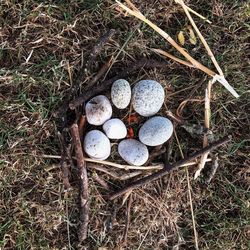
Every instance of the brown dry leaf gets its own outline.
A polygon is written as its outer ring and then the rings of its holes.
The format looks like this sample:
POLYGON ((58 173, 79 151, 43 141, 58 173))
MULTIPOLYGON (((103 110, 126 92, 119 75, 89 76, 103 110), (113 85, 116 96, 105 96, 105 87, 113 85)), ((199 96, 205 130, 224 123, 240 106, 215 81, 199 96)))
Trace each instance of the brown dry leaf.
POLYGON ((189 34, 189 40, 191 44, 196 45, 197 41, 197 39, 193 30, 191 26, 188 26, 189 34))
POLYGON ((182 32, 181 30, 178 34, 178 39, 179 43, 183 46, 185 43, 185 39, 183 30, 182 32))

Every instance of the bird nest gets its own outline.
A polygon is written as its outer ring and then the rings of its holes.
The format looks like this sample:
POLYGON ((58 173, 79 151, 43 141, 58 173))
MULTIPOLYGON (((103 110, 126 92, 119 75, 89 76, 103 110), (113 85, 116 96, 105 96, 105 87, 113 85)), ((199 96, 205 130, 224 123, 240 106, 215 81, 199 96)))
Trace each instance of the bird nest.
MULTIPOLYGON (((203 148, 175 162, 170 163, 169 158, 173 136, 178 141, 175 131, 179 125, 184 125, 180 114, 187 102, 182 103, 177 110, 176 114, 172 114, 170 110, 166 110, 165 106, 161 109, 160 114, 172 121, 174 133, 170 139, 163 143, 154 147, 150 147, 148 158, 141 166, 129 164, 123 161, 114 149, 108 159, 94 159, 90 157, 84 152, 83 147, 85 135, 94 128, 86 117, 85 104, 93 97, 104 94, 110 98, 112 84, 119 79, 128 79, 142 69, 165 69, 168 65, 164 62, 157 61, 153 59, 142 59, 128 66, 111 78, 98 83, 99 79, 111 69, 114 63, 114 58, 109 59, 94 77, 89 81, 86 89, 82 90, 82 94, 76 96, 80 89, 80 84, 86 76, 87 72, 91 71, 91 66, 105 45, 113 35, 115 31, 113 30, 104 35, 93 49, 86 63, 80 71, 73 83, 68 99, 64 101, 57 113, 57 116, 60 121, 58 126, 61 149, 61 166, 65 192, 71 188, 69 177, 71 168, 77 164, 79 180, 80 208, 80 226, 78 232, 80 242, 87 238, 87 233, 89 218, 89 202, 88 171, 92 169, 108 175, 115 180, 124 180, 123 185, 113 190, 105 195, 105 199, 112 201, 123 195, 127 198, 134 189, 141 187, 146 184, 160 179, 173 169, 177 169, 186 166, 197 165, 195 176, 197 178, 207 162, 212 160, 209 154, 213 150, 229 141, 229 137, 222 138, 217 141, 211 140, 210 131, 210 104, 212 84, 216 81, 220 82, 224 86, 236 97, 239 97, 226 80, 220 67, 219 66, 205 40, 202 36, 194 22, 190 13, 196 14, 180 0, 175 1, 181 5, 198 36, 204 45, 214 65, 218 72, 218 74, 200 63, 189 55, 188 53, 165 32, 158 27, 149 20, 128 0, 126 6, 117 1, 119 7, 121 11, 125 11, 146 23, 182 54, 186 60, 180 59, 173 56, 166 52, 159 49, 153 49, 154 52, 189 67, 195 68, 204 72, 211 77, 206 89, 204 100, 205 104, 204 113, 205 124, 202 132, 203 138, 203 148), (114 173, 113 169, 119 170, 114 173)), ((133 110, 133 105, 122 111, 114 109, 113 117, 118 117, 124 121, 128 130, 128 138, 138 139, 138 130, 147 118, 141 117, 133 110)), ((105 179, 100 178, 96 181, 106 189, 106 184, 105 179)), ((114 141, 115 146, 118 141, 114 141)))

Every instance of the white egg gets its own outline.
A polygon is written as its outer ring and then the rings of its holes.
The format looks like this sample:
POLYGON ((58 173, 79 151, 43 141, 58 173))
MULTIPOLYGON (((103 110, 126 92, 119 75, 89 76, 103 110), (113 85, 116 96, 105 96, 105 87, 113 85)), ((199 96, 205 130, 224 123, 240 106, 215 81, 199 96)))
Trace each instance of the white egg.
POLYGON ((113 139, 121 139, 126 137, 127 135, 127 130, 125 125, 120 119, 114 118, 107 121, 103 124, 103 129, 108 138, 113 139))
POLYGON ((134 139, 126 139, 122 141, 121 141, 118 146, 118 151, 120 155, 123 159, 125 161, 131 165, 141 166, 142 165, 148 160, 149 155, 148 150, 146 146, 140 142, 134 139))
POLYGON ((119 79, 114 82, 111 89, 111 99, 114 105, 119 109, 124 109, 129 105, 131 98, 131 88, 129 82, 123 79, 119 79))
POLYGON ((107 97, 103 95, 100 95, 93 98, 87 103, 85 108, 86 116, 88 122, 93 125, 101 125, 105 122, 111 118, 112 114, 112 109, 111 104, 107 97))
POLYGON ((84 150, 89 156, 90 157, 94 159, 103 160, 107 159, 109 156, 111 151, 111 147, 109 139, 107 138, 105 134, 98 130, 92 130, 85 135, 84 142, 84 146, 83 144, 84 150))
POLYGON ((142 80, 137 83, 133 89, 132 98, 132 104, 135 111, 141 115, 147 117, 151 116, 157 113, 161 108, 163 104, 165 95, 164 90, 160 83, 157 82, 153 80, 142 80))
POLYGON ((168 119, 164 117, 158 116, 151 118, 143 124, 139 131, 139 140, 146 145, 151 146, 155 146, 160 145, 167 141, 171 136, 173 132, 173 126, 172 122, 168 119))

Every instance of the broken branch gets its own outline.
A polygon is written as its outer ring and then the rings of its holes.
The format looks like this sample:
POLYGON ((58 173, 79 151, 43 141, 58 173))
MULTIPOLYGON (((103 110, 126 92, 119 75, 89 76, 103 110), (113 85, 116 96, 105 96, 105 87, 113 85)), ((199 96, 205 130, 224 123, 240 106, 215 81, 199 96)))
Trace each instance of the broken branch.
POLYGON ((74 143, 76 159, 80 178, 80 188, 79 192, 80 200, 80 225, 78 233, 78 237, 80 242, 81 242, 87 238, 88 225, 89 219, 89 203, 88 184, 88 180, 86 167, 86 163, 84 159, 81 142, 79 134, 79 129, 77 124, 73 124, 70 128, 71 135, 74 143))

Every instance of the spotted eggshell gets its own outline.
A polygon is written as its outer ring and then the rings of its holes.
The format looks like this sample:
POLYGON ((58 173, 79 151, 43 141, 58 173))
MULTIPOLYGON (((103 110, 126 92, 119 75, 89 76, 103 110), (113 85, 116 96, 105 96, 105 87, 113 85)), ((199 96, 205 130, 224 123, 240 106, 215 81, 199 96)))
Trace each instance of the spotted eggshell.
POLYGON ((114 82, 111 88, 111 99, 113 104, 119 109, 124 109, 129 105, 131 98, 131 88, 129 82, 123 79, 119 79, 114 82))
POLYGON ((147 117, 151 116, 155 114, 159 111, 163 104, 165 95, 164 90, 160 83, 156 81, 152 80, 142 80, 137 83, 133 89, 132 94, 132 104, 135 111, 141 115, 147 117))

